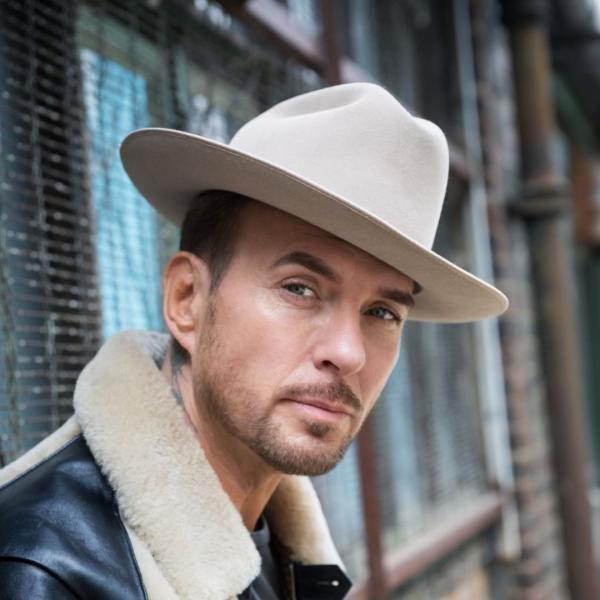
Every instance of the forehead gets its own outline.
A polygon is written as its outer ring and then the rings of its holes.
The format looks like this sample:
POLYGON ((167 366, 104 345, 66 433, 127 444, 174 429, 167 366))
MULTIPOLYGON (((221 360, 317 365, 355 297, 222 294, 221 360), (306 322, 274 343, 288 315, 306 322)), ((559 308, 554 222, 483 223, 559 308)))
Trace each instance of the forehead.
POLYGON ((412 280, 397 270, 351 244, 328 232, 301 219, 257 201, 248 204, 241 216, 237 250, 246 256, 268 260, 284 254, 294 249, 305 249, 315 251, 322 260, 343 261, 350 264, 357 269, 366 269, 369 273, 387 277, 401 284, 412 284, 412 280))

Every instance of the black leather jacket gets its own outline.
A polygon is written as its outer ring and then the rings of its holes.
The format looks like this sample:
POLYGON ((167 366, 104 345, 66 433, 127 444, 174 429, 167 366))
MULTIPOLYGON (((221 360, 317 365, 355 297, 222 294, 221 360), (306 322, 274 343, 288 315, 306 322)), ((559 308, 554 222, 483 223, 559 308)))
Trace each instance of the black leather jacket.
MULTIPOLYGON (((0 600, 137 600, 148 599, 126 530, 121 519, 112 488, 100 471, 83 437, 78 436, 60 450, 0 489, 0 600)), ((343 599, 351 583, 336 565, 319 565, 307 566, 290 564, 294 592, 290 595, 297 600, 343 599)))
POLYGON ((141 600, 147 598, 126 530, 121 520, 113 492, 94 460, 83 437, 79 436, 55 454, 0 489, 0 598, 13 600, 38 599, 112 599, 141 600))

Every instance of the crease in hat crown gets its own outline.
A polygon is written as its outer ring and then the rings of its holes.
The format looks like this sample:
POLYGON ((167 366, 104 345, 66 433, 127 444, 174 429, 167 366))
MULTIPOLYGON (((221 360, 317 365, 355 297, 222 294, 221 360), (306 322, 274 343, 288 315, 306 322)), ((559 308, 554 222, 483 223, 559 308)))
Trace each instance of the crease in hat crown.
POLYGON ((248 122, 232 138, 230 146, 296 173, 384 221, 393 224, 414 241, 427 248, 432 247, 441 212, 447 182, 449 161, 447 142, 441 130, 431 122, 413 116, 388 92, 378 85, 362 83, 326 88, 283 101, 248 122))
POLYGON ((128 135, 121 146, 121 155, 126 171, 142 195, 166 218, 180 225, 193 200, 203 191, 221 189, 245 195, 287 212, 329 232, 383 261, 419 283, 422 289, 411 312, 411 319, 453 322, 475 320, 500 314, 508 307, 508 300, 500 291, 431 250, 441 213, 447 182, 449 165, 448 146, 444 135, 435 124, 412 115, 385 89, 372 83, 354 83, 324 88, 285 100, 246 123, 227 145, 187 132, 154 128, 139 130, 128 135))

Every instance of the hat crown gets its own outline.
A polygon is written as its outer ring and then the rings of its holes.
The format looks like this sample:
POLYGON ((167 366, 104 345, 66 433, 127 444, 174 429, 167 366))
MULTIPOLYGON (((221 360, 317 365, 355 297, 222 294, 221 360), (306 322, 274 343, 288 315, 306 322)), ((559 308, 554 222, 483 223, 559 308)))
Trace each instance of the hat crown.
POLYGON ((305 180, 352 203, 359 209, 392 226, 422 246, 431 249, 439 220, 447 182, 449 160, 447 142, 441 130, 431 122, 413 116, 386 90, 374 84, 358 83, 325 88, 286 100, 263 113, 243 126, 231 140, 230 146, 297 174, 305 180))
POLYGON ((508 304, 506 297, 494 288, 431 251, 445 193, 449 163, 447 143, 440 129, 428 121, 414 117, 380 86, 360 82, 327 88, 284 101, 246 124, 227 145, 192 134, 168 129, 146 129, 131 133, 122 143, 121 154, 127 172, 141 193, 168 219, 179 225, 200 193, 207 190, 226 190, 258 200, 301 219, 344 240, 418 282, 421 288, 411 313, 412 319, 456 322, 474 320, 503 312, 508 304))

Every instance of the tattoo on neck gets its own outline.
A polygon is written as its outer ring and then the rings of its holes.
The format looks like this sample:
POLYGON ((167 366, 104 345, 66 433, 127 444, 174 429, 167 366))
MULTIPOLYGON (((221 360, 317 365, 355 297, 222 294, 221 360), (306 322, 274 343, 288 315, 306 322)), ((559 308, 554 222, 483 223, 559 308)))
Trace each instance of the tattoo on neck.
POLYGON ((178 405, 183 406, 183 399, 179 380, 182 368, 185 364, 185 362, 180 355, 175 349, 174 345, 171 345, 170 357, 171 365, 171 380, 173 392, 178 405))
POLYGON ((171 369, 171 383, 172 391, 178 405, 183 409, 185 420, 190 428, 198 435, 198 431, 192 420, 184 403, 180 385, 180 379, 182 375, 182 369, 188 362, 175 349, 173 345, 171 345, 170 355, 171 369))

